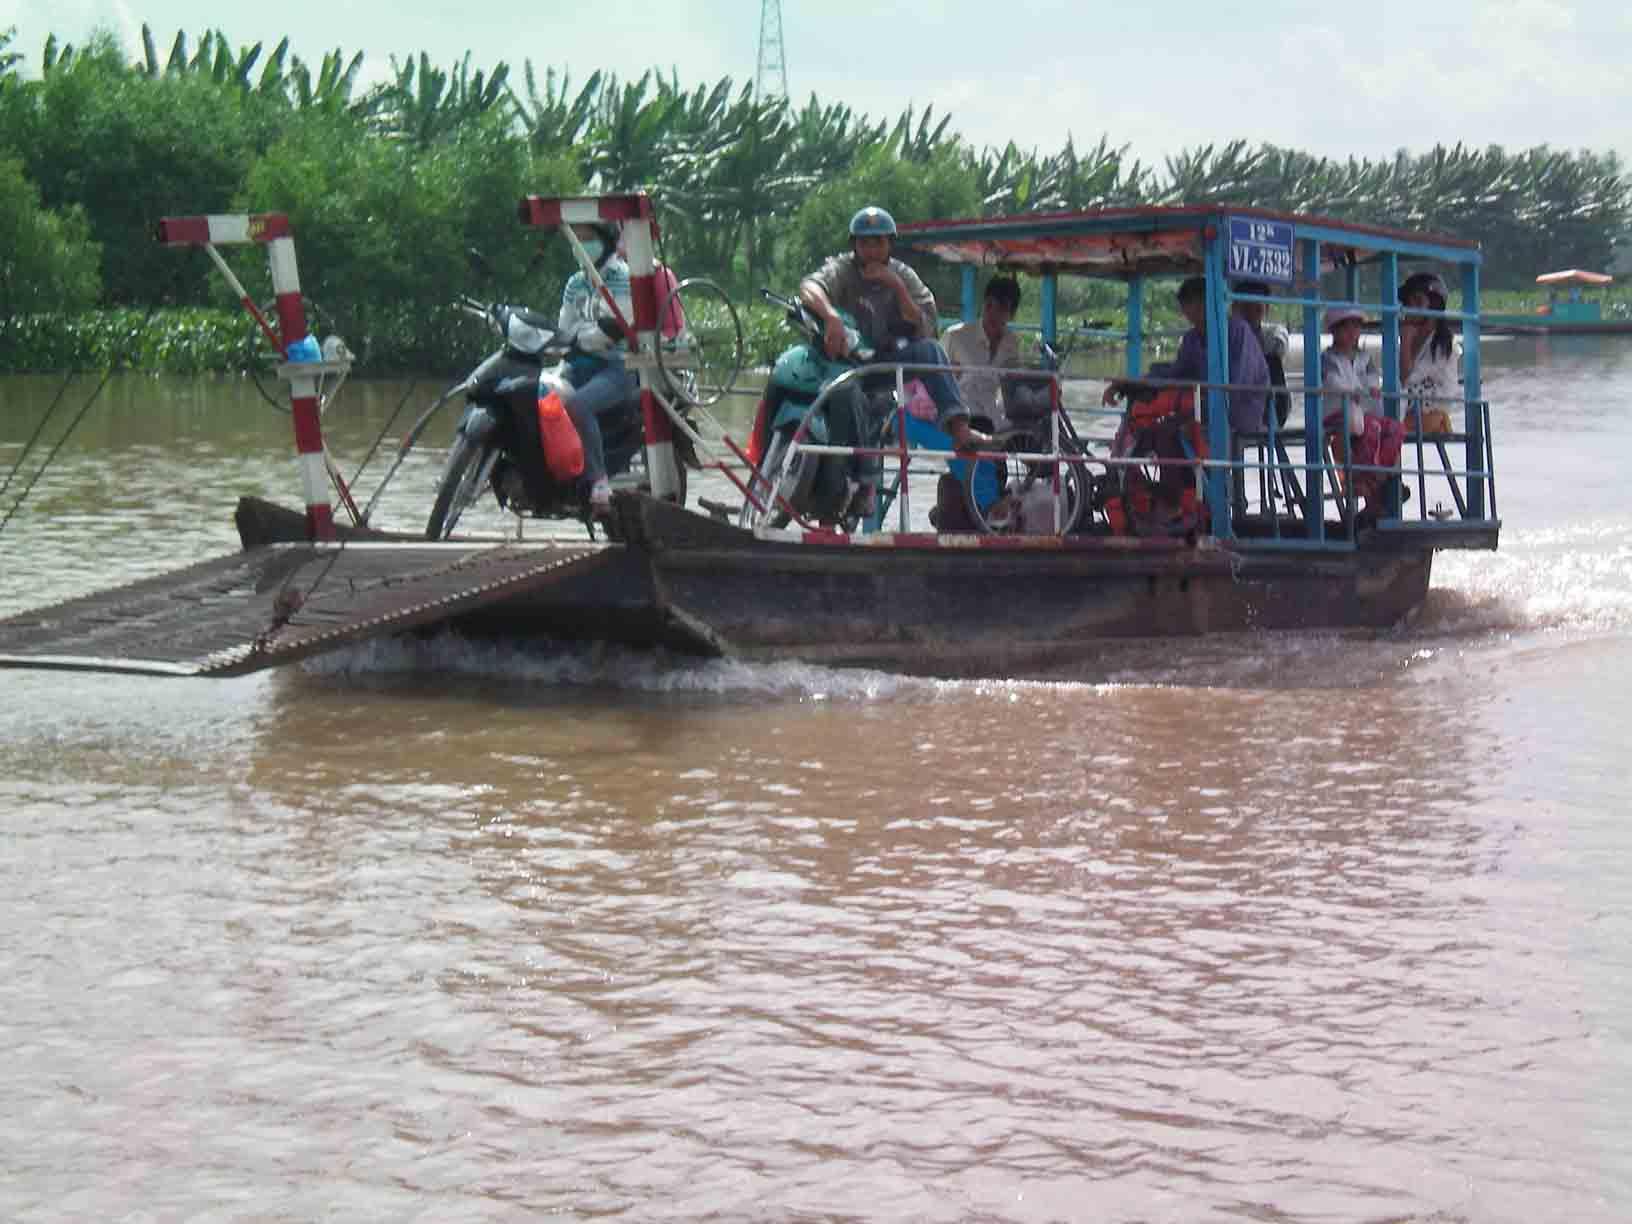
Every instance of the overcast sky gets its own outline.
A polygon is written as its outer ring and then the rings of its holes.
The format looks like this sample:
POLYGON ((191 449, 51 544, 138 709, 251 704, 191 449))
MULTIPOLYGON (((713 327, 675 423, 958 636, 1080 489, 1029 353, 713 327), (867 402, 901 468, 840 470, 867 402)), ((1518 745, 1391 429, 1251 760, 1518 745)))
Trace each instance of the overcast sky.
MULTIPOLYGON (((1632 8, 1622 0, 1549 0, 1380 0, 1320 5, 1277 0, 1168 0, 1164 3, 1027 0, 927 0, 899 6, 878 0, 781 0, 789 92, 799 101, 813 93, 879 119, 931 104, 977 147, 1008 142, 1053 153, 1071 134, 1081 148, 1107 136, 1150 165, 1181 149, 1243 137, 1331 156, 1387 156, 1401 147, 1421 152, 1439 142, 1615 151, 1632 162, 1632 8)), ((290 35, 294 52, 314 63, 334 47, 362 53, 368 82, 387 75, 391 58, 426 52, 442 67, 471 52, 473 68, 508 62, 519 87, 522 65, 569 67, 580 83, 597 66, 635 75, 647 67, 674 68, 685 85, 752 79, 757 61, 761 0, 590 0, 569 6, 549 0, 293 0, 239 8, 203 0, 0 0, 0 28, 17 27, 16 49, 35 73, 47 34, 76 43, 98 24, 112 29, 135 57, 144 20, 166 52, 178 29, 191 37, 218 25, 235 47, 290 35)))

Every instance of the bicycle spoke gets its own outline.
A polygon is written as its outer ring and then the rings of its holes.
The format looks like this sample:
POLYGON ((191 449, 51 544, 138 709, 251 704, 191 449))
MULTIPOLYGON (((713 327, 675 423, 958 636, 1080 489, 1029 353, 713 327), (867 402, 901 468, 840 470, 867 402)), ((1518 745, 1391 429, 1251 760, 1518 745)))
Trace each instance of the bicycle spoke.
POLYGON ((711 406, 731 390, 744 364, 744 344, 740 318, 725 291, 714 282, 700 277, 680 281, 665 297, 658 315, 660 321, 669 321, 677 311, 683 319, 682 329, 674 337, 658 337, 657 365, 671 394, 695 406, 711 406))

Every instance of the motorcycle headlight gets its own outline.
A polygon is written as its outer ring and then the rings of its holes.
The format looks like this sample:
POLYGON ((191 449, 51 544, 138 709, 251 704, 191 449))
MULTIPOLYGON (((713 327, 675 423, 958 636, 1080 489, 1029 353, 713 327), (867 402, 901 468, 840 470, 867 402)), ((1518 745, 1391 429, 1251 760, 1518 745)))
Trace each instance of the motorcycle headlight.
POLYGON ((549 333, 525 321, 516 314, 512 313, 507 320, 505 341, 507 346, 518 352, 530 355, 535 355, 543 351, 551 338, 549 333))

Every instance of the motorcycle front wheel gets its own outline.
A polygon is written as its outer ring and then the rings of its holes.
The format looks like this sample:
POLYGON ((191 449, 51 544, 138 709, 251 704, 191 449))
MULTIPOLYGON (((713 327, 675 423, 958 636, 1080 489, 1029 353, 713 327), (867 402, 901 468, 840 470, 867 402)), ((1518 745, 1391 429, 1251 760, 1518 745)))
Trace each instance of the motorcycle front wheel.
POLYGON ((773 435, 765 456, 749 483, 750 497, 745 500, 739 520, 740 525, 751 530, 764 526, 779 529, 786 526, 791 517, 784 501, 797 509, 803 505, 813 485, 820 457, 803 451, 785 463, 793 431, 785 429, 773 435))
POLYGON ((425 534, 428 540, 445 540, 451 535, 461 515, 476 500, 491 464, 492 448, 470 439, 461 433, 456 436, 445 465, 425 534))

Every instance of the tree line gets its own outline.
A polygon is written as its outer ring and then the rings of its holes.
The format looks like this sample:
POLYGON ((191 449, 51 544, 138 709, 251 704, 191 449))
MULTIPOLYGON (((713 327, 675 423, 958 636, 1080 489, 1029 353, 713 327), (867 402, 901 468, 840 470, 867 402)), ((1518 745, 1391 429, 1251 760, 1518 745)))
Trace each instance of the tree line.
MULTIPOLYGON (((360 91, 363 54, 335 49, 308 63, 282 42, 235 47, 219 29, 160 45, 146 25, 137 56, 104 32, 75 47, 48 38, 35 73, 26 73, 12 33, 0 33, 0 319, 48 311, 222 305, 226 293, 205 261, 158 247, 150 228, 159 215, 246 211, 287 211, 295 226, 305 292, 375 367, 446 360, 447 302, 455 292, 514 296, 546 306, 567 270, 563 243, 541 243, 514 222, 519 196, 647 189, 658 205, 663 257, 683 274, 715 277, 741 299, 766 284, 787 285, 844 243, 845 222, 860 202, 881 203, 903 220, 1214 200, 1460 235, 1484 244, 1487 286, 1520 288, 1551 267, 1606 267, 1632 216, 1632 184, 1613 152, 1445 147, 1383 159, 1333 159, 1246 141, 1189 149, 1152 167, 1104 137, 1091 147, 975 149, 931 109, 878 120, 835 102, 764 99, 730 78, 693 87, 654 69, 634 78, 510 67, 393 59, 385 81, 360 91), (501 284, 482 284, 465 253, 484 250, 501 284)), ((247 284, 255 264, 241 253, 247 284)))

